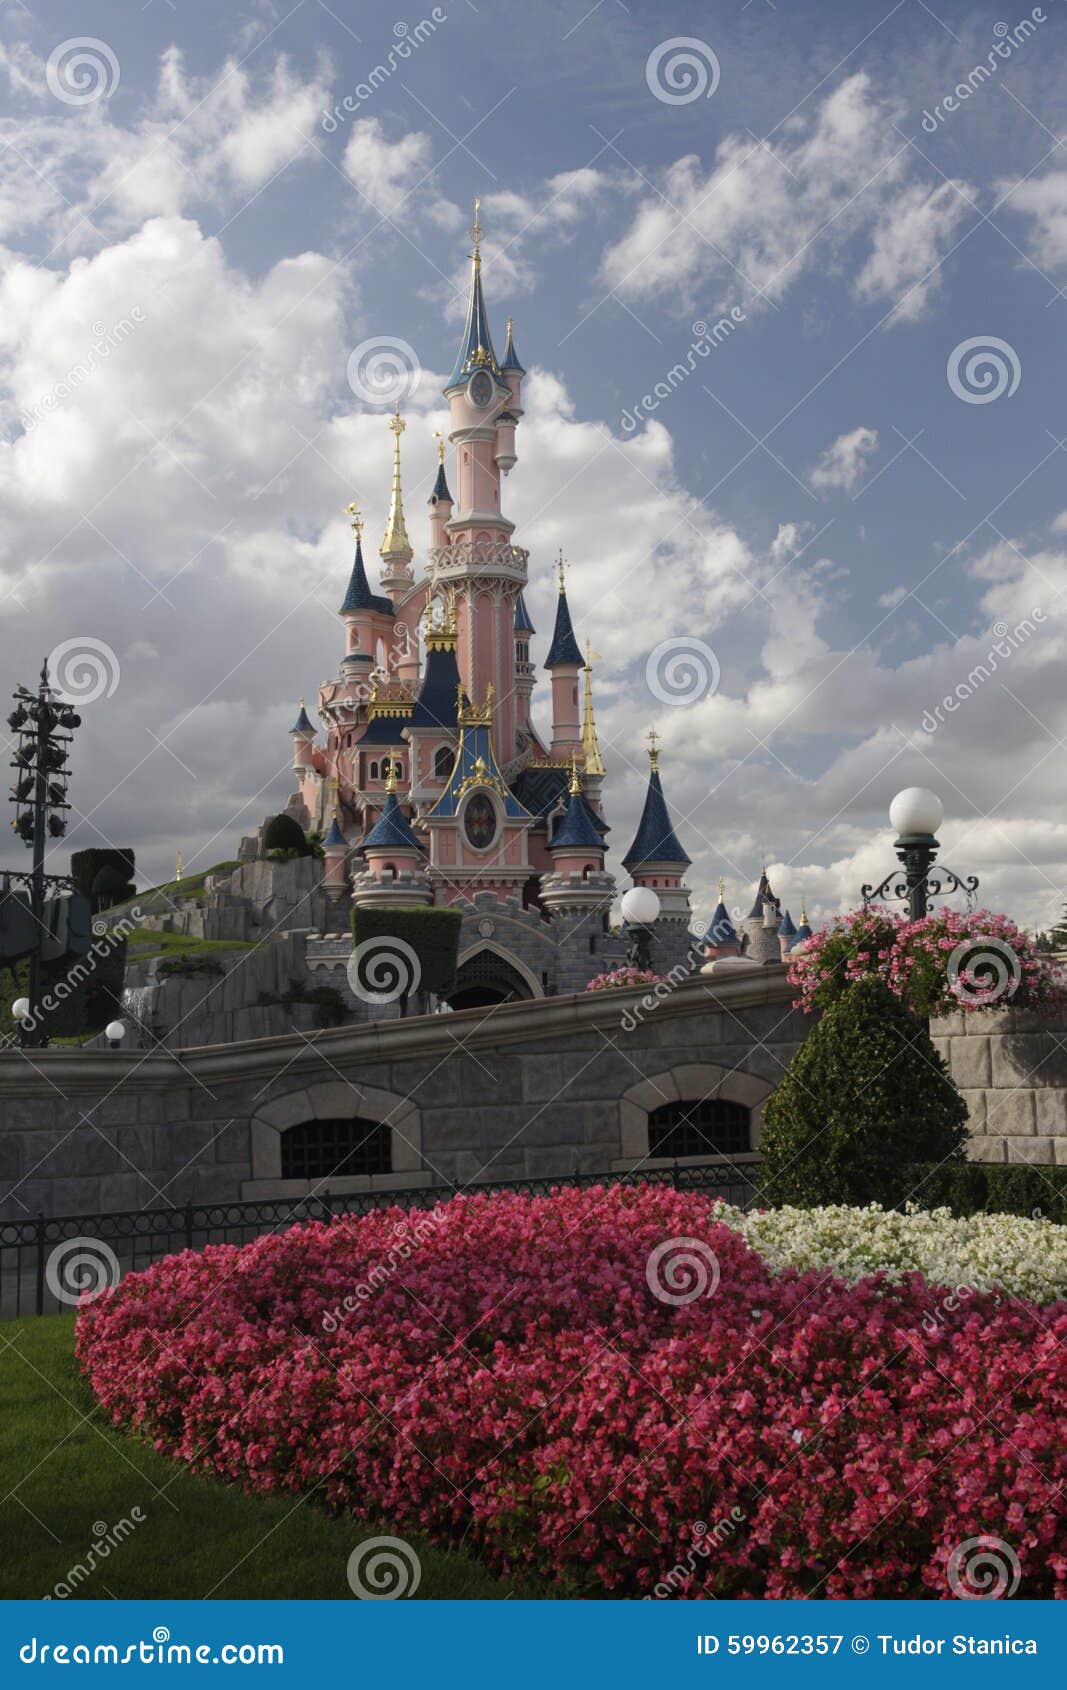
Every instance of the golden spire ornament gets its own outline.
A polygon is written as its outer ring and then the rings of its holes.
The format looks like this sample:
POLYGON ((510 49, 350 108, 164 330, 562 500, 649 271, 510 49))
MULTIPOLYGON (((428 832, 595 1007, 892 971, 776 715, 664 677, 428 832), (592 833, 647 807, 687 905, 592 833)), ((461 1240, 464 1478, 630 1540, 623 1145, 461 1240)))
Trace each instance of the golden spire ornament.
POLYGON ((385 533, 380 550, 383 560, 394 560, 405 566, 410 560, 412 552, 406 529, 402 499, 400 451, 400 437, 407 427, 400 414, 400 406, 397 400, 394 414, 389 418, 388 426, 394 437, 394 459, 390 509, 385 533))
POLYGON ((648 741, 651 772, 658 772, 659 742, 659 737, 653 725, 646 737, 648 741))
POLYGON ((469 231, 473 246, 473 250, 471 255, 475 262, 480 264, 480 250, 483 232, 480 222, 480 196, 476 196, 474 203, 474 220, 471 230, 469 231))
MULTIPOLYGON (((182 849, 178 847, 176 857, 176 863, 175 880, 180 883, 184 875, 184 861, 182 849)), ((301 700, 301 708, 303 708, 303 700, 301 700)))
POLYGON ((721 905, 724 901, 725 881, 724 876, 720 875, 718 885, 718 900, 721 905))
POLYGON ((439 465, 443 465, 445 456, 445 443, 441 431, 434 431, 434 437, 438 443, 438 457, 439 465))
POLYGON ((354 500, 345 506, 345 514, 350 518, 350 525, 358 542, 362 538, 363 523, 359 508, 354 500))
POLYGON ((599 746, 596 726, 592 692, 592 666, 596 657, 591 642, 587 642, 587 659, 584 669, 584 687, 582 737, 584 766, 586 775, 602 775, 606 772, 599 746))
POLYGON ((559 592, 562 596, 565 592, 564 558, 562 548, 559 548, 557 564, 559 592))
POLYGON ((399 759, 390 755, 387 761, 387 775, 385 789, 387 794, 395 794, 397 787, 397 777, 396 772, 399 765, 399 759))
POLYGON ((571 756, 570 777, 569 791, 571 795, 577 795, 581 793, 581 785, 578 774, 577 765, 577 756, 576 751, 572 750, 571 756))

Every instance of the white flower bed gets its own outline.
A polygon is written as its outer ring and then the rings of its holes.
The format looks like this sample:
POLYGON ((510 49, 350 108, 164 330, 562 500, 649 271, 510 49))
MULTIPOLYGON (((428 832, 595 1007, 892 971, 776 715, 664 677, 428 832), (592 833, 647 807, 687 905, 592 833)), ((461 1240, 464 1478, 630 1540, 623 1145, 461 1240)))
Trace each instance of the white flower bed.
POLYGON ((1045 1221, 994 1213, 955 1219, 947 1208, 924 1212, 912 1207, 905 1213, 884 1210, 878 1205, 862 1208, 841 1205, 809 1209, 790 1207, 748 1214, 718 1202, 714 1214, 742 1236, 772 1267, 828 1268, 851 1284, 880 1270, 896 1281, 911 1271, 920 1271, 931 1284, 974 1291, 999 1289, 1044 1305, 1067 1296, 1067 1228, 1045 1221))

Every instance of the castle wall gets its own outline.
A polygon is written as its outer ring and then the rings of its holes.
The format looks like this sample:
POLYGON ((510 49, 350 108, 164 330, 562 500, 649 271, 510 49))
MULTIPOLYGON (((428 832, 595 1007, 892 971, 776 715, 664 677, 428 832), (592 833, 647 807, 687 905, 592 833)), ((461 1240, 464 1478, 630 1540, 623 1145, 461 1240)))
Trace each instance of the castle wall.
POLYGON ((969 1107, 970 1156, 979 1161, 1067 1165, 1067 1009, 1032 1010, 987 1010, 956 1013, 931 1020, 930 1031, 969 1107))
POLYGON ((351 1114, 389 1121, 394 1130, 393 1175, 335 1181, 328 1189, 400 1188, 608 1171, 648 1162, 647 1116, 661 1102, 717 1094, 747 1102, 757 1113, 811 1025, 792 1007, 783 969, 716 987, 693 978, 659 1000, 640 990, 567 996, 440 1016, 426 1016, 180 1052, 55 1050, 0 1053, 0 1215, 12 1219, 301 1194, 308 1185, 280 1179, 280 1134, 305 1119, 351 1114))

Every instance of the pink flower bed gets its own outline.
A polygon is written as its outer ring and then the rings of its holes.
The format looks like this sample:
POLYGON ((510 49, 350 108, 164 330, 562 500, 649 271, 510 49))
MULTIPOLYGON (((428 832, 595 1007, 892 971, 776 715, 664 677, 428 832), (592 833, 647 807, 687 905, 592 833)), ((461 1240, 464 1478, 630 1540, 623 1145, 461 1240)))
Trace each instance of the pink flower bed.
POLYGON ((954 1550, 979 1535, 1003 1539, 1022 1569, 1018 1596, 1067 1595, 1063 1487, 1067 1482, 1067 1303, 1038 1310, 1012 1297, 947 1298, 916 1275, 896 1287, 875 1278, 851 1287, 813 1272, 775 1274, 734 1232, 711 1219, 702 1195, 649 1186, 560 1191, 545 1199, 491 1194, 444 1204, 397 1263, 397 1232, 426 1218, 393 1210, 167 1258, 79 1310, 75 1352, 107 1414, 194 1468, 259 1492, 315 1492, 328 1506, 445 1542, 461 1540, 493 1568, 556 1578, 563 1594, 806 1597, 951 1596, 946 1570, 954 1550), (648 1278, 686 1292, 656 1251, 669 1240, 697 1241, 710 1292, 683 1303, 660 1301, 648 1278))
POLYGON ((659 983, 663 977, 653 971, 627 966, 594 976, 587 984, 586 991, 600 991, 640 985, 653 985, 659 983))

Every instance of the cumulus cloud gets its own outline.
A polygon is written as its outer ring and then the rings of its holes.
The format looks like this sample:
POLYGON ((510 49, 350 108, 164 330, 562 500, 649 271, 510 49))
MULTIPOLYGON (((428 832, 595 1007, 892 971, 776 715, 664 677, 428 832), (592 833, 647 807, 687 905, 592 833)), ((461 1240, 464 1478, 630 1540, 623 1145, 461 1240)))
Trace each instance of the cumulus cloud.
POLYGON ((1041 268, 1061 274, 1067 265, 1067 170, 1052 170, 1041 177, 1023 181, 1016 186, 1001 183, 1001 191, 1005 197, 1005 208, 1027 219, 1029 254, 1041 268))
POLYGON ((638 299, 666 291, 680 291, 690 303, 714 293, 713 310, 741 297, 753 306, 763 299, 778 300, 812 265, 838 261, 849 240, 867 248, 853 283, 859 297, 896 306, 899 315, 917 316, 938 287, 938 271, 925 275, 947 249, 966 210, 965 184, 943 184, 933 191, 915 184, 916 161, 895 123, 902 113, 894 101, 878 96, 866 72, 847 77, 808 118, 796 116, 771 138, 760 142, 747 135, 728 135, 719 145, 709 170, 695 154, 678 159, 656 183, 661 192, 641 198, 628 231, 603 253, 602 279, 620 298, 638 299))
POLYGON ((836 491, 851 493, 858 485, 865 471, 867 463, 877 449, 878 441, 877 430, 862 425, 839 436, 821 455, 810 476, 810 482, 813 488, 824 494, 836 491))
POLYGON ((372 117, 356 121, 344 151, 344 170, 358 190, 380 214, 390 216, 397 212, 406 198, 427 174, 431 156, 431 144, 428 136, 420 132, 408 132, 394 142, 388 141, 381 119, 372 117))

